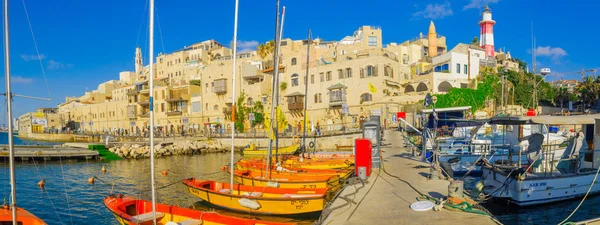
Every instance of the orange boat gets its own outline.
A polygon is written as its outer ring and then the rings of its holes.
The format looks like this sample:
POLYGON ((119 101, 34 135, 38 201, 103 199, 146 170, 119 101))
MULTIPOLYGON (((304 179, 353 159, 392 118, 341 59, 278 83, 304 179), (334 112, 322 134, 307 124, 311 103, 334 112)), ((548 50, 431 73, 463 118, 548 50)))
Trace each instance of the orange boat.
POLYGON ((315 213, 322 211, 327 203, 326 197, 327 193, 327 188, 314 189, 302 188, 281 188, 249 186, 238 184, 233 185, 233 188, 227 183, 205 180, 197 180, 192 178, 181 181, 187 186, 190 193, 202 199, 207 202, 227 209, 256 214, 285 215, 315 213))
MULTIPOLYGON (((253 225, 284 225, 293 223, 284 223, 263 221, 254 219, 248 219, 222 215, 214 212, 207 212, 163 204, 156 204, 156 216, 158 225, 180 224, 181 225, 223 225, 230 224, 253 225)), ((151 201, 139 200, 132 197, 117 195, 110 195, 104 199, 104 204, 114 215, 121 225, 153 224, 153 220, 152 205, 151 201)))
MULTIPOLYGON (((307 160, 330 159, 332 160, 337 159, 341 159, 354 161, 355 156, 352 154, 347 154, 327 153, 317 153, 315 154, 305 154, 305 160, 307 160)), ((301 156, 293 155, 282 155, 281 154, 280 159, 288 160, 299 160, 301 156)))
MULTIPOLYGON (((299 168, 275 166, 271 166, 270 170, 271 174, 294 175, 312 176, 327 175, 338 176, 344 179, 351 175, 353 171, 352 169, 321 169, 299 168)), ((266 163, 258 162, 239 161, 235 164, 237 170, 253 170, 261 174, 265 174, 266 167, 266 163)))
MULTIPOLYGON (((18 224, 27 225, 46 225, 46 223, 42 220, 37 217, 24 209, 20 208, 17 207, 17 220, 18 224)), ((6 205, 0 209, 0 224, 12 224, 12 210, 6 205)))

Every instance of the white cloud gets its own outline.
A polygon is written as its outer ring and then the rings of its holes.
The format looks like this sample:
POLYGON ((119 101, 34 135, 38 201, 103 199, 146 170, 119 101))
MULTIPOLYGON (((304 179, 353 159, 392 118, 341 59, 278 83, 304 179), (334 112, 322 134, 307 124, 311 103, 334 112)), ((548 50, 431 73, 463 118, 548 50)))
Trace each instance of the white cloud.
POLYGON ((427 4, 425 9, 421 11, 416 12, 413 14, 413 18, 439 19, 444 18, 444 17, 453 15, 453 12, 450 6, 450 2, 447 2, 443 4, 427 4))
POLYGON ((39 55, 27 54, 21 54, 20 57, 25 61, 29 61, 38 60, 46 58, 47 57, 43 54, 41 54, 38 56, 39 55))
POLYGON ((543 56, 550 57, 554 60, 558 61, 561 58, 569 54, 563 49, 559 47, 543 46, 538 46, 535 51, 537 56, 543 56))
POLYGON ((499 2, 499 0, 470 0, 469 4, 468 4, 463 7, 463 10, 472 9, 479 9, 484 7, 485 6, 490 4, 499 2))
POLYGON ((250 40, 252 41, 238 41, 237 44, 237 48, 239 53, 243 53, 252 51, 256 50, 256 49, 259 44, 259 42, 255 40, 250 40))
POLYGON ((14 83, 29 84, 33 82, 33 79, 31 78, 27 78, 20 76, 11 76, 11 82, 14 83))
POLYGON ((66 64, 64 63, 58 62, 54 60, 49 60, 47 66, 48 69, 57 69, 72 68, 73 66, 73 64, 67 63, 66 64))

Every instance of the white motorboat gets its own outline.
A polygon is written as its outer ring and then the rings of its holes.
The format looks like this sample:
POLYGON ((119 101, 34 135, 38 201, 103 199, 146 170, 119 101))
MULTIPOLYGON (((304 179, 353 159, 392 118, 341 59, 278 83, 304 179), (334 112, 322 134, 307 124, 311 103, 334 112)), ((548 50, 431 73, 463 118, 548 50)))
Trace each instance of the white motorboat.
POLYGON ((593 181, 597 178, 600 164, 600 114, 595 115, 569 116, 549 116, 523 117, 500 121, 492 121, 492 123, 503 124, 518 127, 528 124, 532 127, 536 124, 574 125, 581 126, 581 131, 570 140, 568 145, 558 159, 550 156, 557 154, 551 150, 556 146, 547 144, 544 136, 537 134, 527 136, 519 135, 519 138, 530 140, 526 151, 527 163, 515 162, 505 164, 487 163, 482 168, 482 179, 484 186, 483 192, 493 198, 502 199, 519 206, 526 206, 549 203, 564 200, 577 198, 589 194, 600 193, 600 185, 594 185, 593 181))

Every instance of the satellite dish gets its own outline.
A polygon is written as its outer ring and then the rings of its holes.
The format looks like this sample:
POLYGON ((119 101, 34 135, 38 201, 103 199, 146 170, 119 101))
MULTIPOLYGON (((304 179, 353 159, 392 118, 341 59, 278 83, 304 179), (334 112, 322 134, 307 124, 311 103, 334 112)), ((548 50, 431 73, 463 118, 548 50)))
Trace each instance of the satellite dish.
POLYGON ((551 73, 551 72, 550 68, 542 68, 540 71, 541 75, 545 76, 551 73))

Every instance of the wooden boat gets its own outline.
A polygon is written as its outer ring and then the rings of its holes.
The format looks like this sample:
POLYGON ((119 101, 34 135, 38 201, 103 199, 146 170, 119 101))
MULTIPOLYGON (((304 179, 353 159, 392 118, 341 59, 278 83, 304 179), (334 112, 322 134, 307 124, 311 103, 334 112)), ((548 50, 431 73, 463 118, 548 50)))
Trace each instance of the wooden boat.
POLYGON ((341 187, 342 181, 338 176, 323 175, 319 176, 289 176, 277 174, 271 174, 270 179, 266 179, 262 173, 250 170, 234 170, 234 180, 239 183, 250 186, 268 187, 289 188, 329 188, 329 191, 333 192, 337 191, 341 187))
MULTIPOLYGON (((268 155, 268 149, 256 149, 252 143, 251 145, 243 150, 243 155, 246 157, 262 157, 268 155)), ((299 148, 299 144, 294 144, 296 145, 293 145, 281 148, 278 149, 278 153, 283 155, 288 154, 294 154, 299 148)), ((275 151, 273 148, 273 152, 275 151)))
POLYGON ((327 188, 314 189, 302 188, 276 188, 268 187, 250 186, 239 184, 235 184, 232 190, 229 183, 204 180, 197 180, 192 178, 181 181, 187 186, 190 193, 214 205, 233 210, 251 213, 279 215, 302 214, 321 212, 328 201, 326 201, 327 188))
MULTIPOLYGON (((296 168, 289 168, 278 166, 272 166, 270 170, 271 174, 277 174, 293 176, 293 175, 310 176, 318 176, 325 175, 338 176, 344 179, 351 175, 353 171, 352 169, 318 169, 296 168)), ((235 164, 237 170, 252 170, 261 174, 265 174, 266 168, 266 164, 261 162, 243 162, 239 161, 235 164)))
MULTIPOLYGON (((291 223, 283 223, 263 221, 253 219, 249 219, 227 216, 212 212, 207 212, 163 204, 156 204, 157 225, 169 225, 173 224, 186 225, 217 225, 234 224, 257 225, 282 225, 291 223)), ((119 195, 112 195, 104 198, 104 204, 113 214, 117 219, 121 225, 148 224, 153 224, 152 205, 150 201, 136 199, 132 197, 119 195)))
MULTIPOLYGON (((42 220, 37 217, 24 209, 20 208, 17 207, 17 220, 18 224, 29 225, 46 225, 46 223, 42 220)), ((12 224, 12 212, 10 208, 11 207, 5 206, 0 209, 0 224, 12 224)))
MULTIPOLYGON (((289 160, 281 160, 280 163, 281 166, 287 168, 292 168, 315 169, 347 169, 353 167, 354 165, 353 161, 341 159, 329 160, 321 159, 305 160, 303 163, 297 160, 293 160, 287 159, 289 160)), ((241 162, 249 162, 254 163, 259 162, 266 163, 266 161, 261 159, 242 159, 241 162)))
MULTIPOLYGON (((305 154, 305 159, 303 160, 316 160, 323 159, 328 160, 341 159, 354 161, 355 156, 352 154, 348 154, 328 153, 317 153, 315 154, 305 154)), ((299 156, 293 155, 284 155, 280 156, 280 159, 288 160, 299 160, 300 158, 299 156)))

